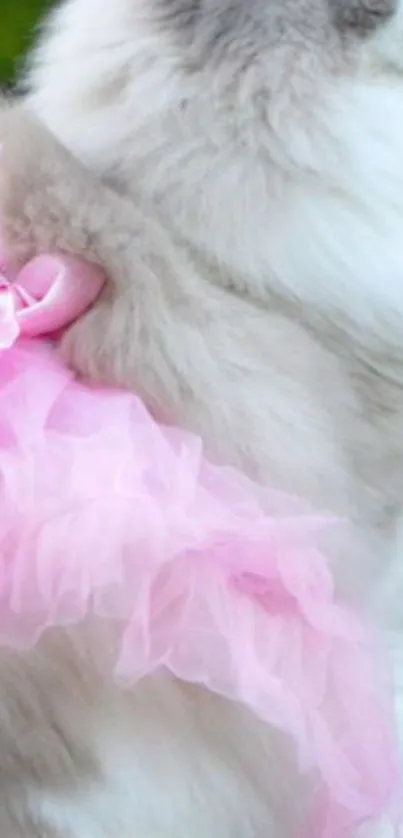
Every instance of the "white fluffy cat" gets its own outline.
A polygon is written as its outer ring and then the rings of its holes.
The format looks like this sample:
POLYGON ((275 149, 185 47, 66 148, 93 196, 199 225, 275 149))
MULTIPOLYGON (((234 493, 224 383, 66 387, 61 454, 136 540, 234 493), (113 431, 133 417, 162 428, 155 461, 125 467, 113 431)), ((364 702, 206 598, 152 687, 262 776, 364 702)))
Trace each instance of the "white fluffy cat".
MULTIPOLYGON (((403 487, 403 3, 390 0, 66 0, 45 29, 28 75, 25 102, 0 112, 1 169, 0 202, 7 243, 17 260, 41 248, 69 249, 104 263, 111 281, 105 296, 64 338, 64 355, 81 373, 135 387, 155 411, 201 434, 212 457, 241 466, 261 482, 297 493, 315 505, 350 517, 351 541, 332 547, 336 575, 344 589, 371 602, 383 614, 393 601, 398 616, 401 591, 394 553, 403 487)), ((285 742, 235 706, 162 677, 144 683, 130 695, 120 694, 102 675, 108 656, 109 627, 89 626, 85 632, 52 635, 28 658, 0 652, 0 834, 12 838, 282 838, 290 838, 304 795, 285 742)))

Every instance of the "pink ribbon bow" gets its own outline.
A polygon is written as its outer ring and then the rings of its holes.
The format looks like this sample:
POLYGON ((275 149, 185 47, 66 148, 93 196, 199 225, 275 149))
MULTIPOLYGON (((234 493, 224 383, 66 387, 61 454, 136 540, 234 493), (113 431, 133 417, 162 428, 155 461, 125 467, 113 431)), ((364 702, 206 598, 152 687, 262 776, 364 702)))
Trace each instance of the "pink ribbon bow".
POLYGON ((4 258, 0 255, 0 349, 6 349, 12 346, 19 336, 33 337, 54 334, 69 325, 89 308, 101 291, 105 278, 100 268, 75 257, 44 255, 36 257, 24 266, 13 281, 8 278, 4 258))

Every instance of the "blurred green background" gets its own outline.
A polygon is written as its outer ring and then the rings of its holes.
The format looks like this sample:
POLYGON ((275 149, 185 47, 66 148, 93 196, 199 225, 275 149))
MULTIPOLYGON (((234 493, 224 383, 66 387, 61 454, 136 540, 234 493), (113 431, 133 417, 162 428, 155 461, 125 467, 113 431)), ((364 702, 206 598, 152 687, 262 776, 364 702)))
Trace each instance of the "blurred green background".
POLYGON ((30 44, 37 24, 53 0, 0 0, 0 84, 13 82, 18 66, 30 44))

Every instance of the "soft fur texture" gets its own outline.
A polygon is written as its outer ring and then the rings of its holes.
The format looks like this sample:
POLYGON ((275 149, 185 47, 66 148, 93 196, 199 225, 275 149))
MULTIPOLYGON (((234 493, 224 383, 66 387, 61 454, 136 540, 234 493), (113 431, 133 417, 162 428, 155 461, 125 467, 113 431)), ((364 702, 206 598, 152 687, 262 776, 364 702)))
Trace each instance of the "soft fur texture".
MULTIPOLYGON (((400 593, 395 531, 401 514, 403 486, 403 4, 390 0, 67 0, 47 26, 28 75, 28 94, 22 106, 4 106, 0 114, 0 139, 3 143, 0 194, 6 241, 17 261, 40 249, 68 249, 103 263, 111 280, 101 302, 64 338, 63 353, 77 370, 96 379, 116 381, 137 389, 156 413, 201 433, 212 456, 239 465, 256 477, 351 519, 349 541, 332 545, 336 576, 344 590, 371 603, 383 619, 392 594, 400 593)), ((85 633, 52 636, 28 659, 2 652, 0 687, 1 819, 0 832, 10 838, 116 838, 289 838, 302 799, 285 743, 243 712, 214 697, 162 678, 142 685, 131 695, 120 694, 107 680, 109 627, 90 626, 85 633)))

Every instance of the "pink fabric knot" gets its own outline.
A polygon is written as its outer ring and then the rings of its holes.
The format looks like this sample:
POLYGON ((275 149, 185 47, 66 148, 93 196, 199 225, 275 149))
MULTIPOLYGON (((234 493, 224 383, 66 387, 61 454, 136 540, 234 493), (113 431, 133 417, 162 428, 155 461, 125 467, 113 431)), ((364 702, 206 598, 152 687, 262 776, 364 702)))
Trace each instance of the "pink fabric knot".
MULTIPOLYGON (((0 273, 0 350, 9 349, 20 335, 30 337, 53 334, 68 326, 88 309, 99 294, 105 282, 105 278, 100 268, 75 257, 43 255, 35 258, 24 266, 12 282, 4 273, 0 273)), ((3 261, 0 268, 5 269, 3 261)))
POLYGON ((0 349, 5 349, 9 348, 14 344, 20 333, 20 329, 17 318, 17 313, 20 308, 24 306, 23 294, 22 290, 17 286, 11 286, 9 282, 4 276, 0 275, 0 349))

